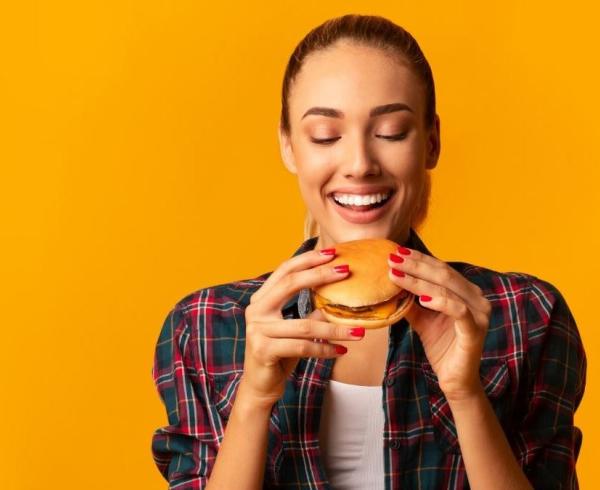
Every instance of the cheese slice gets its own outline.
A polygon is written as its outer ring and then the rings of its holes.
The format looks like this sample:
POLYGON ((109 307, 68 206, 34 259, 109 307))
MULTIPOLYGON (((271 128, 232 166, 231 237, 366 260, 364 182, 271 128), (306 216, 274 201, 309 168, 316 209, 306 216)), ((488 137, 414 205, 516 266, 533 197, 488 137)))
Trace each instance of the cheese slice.
POLYGON ((339 305, 329 304, 327 300, 313 291, 313 297, 316 308, 324 309, 327 312, 342 318, 385 319, 392 315, 397 309, 401 301, 407 296, 408 292, 405 290, 384 302, 362 307, 350 307, 339 305))

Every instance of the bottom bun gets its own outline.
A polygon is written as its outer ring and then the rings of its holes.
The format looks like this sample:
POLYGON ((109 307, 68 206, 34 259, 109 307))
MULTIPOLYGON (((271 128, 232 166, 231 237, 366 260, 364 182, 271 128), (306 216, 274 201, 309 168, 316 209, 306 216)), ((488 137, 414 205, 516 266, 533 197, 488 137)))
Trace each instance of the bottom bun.
POLYGON ((352 326, 361 326, 367 329, 375 329, 385 327, 395 323, 405 316, 413 305, 415 296, 411 293, 398 309, 390 316, 384 319, 372 319, 350 318, 346 318, 337 316, 328 312, 323 309, 320 310, 328 321, 336 324, 352 326))

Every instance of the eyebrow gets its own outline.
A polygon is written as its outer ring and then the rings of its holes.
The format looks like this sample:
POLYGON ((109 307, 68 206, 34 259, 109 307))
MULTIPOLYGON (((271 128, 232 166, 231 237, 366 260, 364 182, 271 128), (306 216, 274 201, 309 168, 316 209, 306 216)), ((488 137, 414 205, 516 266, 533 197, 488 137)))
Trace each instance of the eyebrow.
MULTIPOLYGON (((373 107, 369 113, 369 117, 373 117, 393 112, 405 110, 413 113, 413 110, 407 105, 403 103, 392 103, 373 107)), ((301 119, 303 119, 309 115, 320 115, 335 118, 344 118, 344 113, 337 109, 326 107, 312 107, 305 112, 301 119)))

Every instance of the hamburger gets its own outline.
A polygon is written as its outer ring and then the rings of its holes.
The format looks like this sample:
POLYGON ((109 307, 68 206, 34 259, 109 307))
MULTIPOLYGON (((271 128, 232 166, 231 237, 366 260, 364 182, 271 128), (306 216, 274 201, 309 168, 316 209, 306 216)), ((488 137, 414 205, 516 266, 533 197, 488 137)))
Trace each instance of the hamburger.
POLYGON ((348 264, 350 268, 350 274, 345 279, 311 288, 311 296, 315 308, 319 308, 329 322, 352 326, 363 326, 368 329, 380 328, 391 325, 405 316, 414 302, 414 295, 392 282, 388 275, 389 266, 387 260, 389 254, 397 251, 398 244, 388 239, 361 239, 335 244, 336 257, 327 264, 333 265, 348 264))

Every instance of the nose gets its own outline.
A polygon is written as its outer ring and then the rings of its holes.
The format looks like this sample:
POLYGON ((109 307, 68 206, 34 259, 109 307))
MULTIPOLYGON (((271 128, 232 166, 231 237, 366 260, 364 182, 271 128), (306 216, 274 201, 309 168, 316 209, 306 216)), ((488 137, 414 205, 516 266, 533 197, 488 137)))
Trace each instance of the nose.
POLYGON ((375 157, 369 149, 364 139, 358 138, 348 151, 348 158, 345 159, 346 163, 344 169, 343 168, 345 177, 349 178, 353 177, 357 179, 361 179, 371 175, 378 175, 382 172, 380 166, 375 157))

